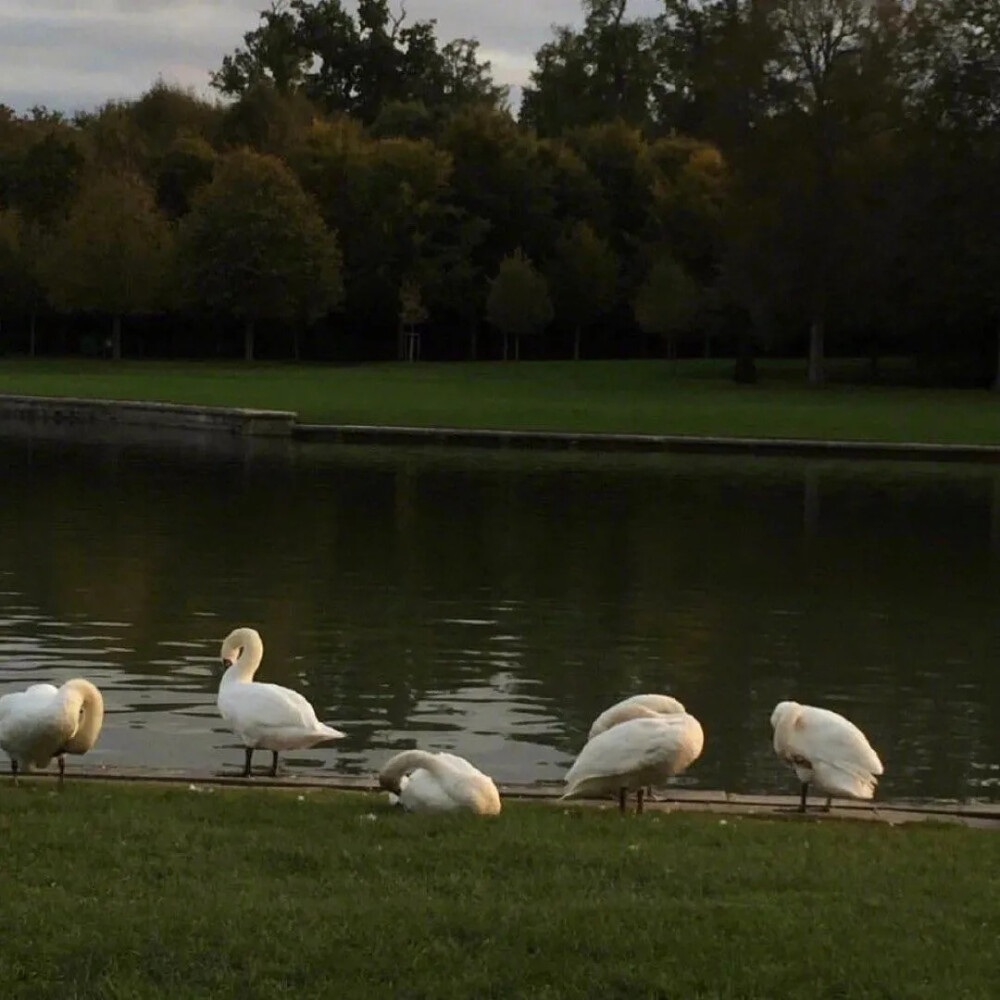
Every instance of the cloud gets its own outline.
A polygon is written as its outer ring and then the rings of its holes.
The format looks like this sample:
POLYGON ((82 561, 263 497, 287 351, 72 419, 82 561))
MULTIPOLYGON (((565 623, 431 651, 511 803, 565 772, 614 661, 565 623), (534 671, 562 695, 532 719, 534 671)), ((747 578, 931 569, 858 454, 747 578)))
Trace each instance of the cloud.
MULTIPOLYGON (((94 0, 70 4, 62 0, 0 0, 0 101, 24 112, 37 103, 68 112, 92 108, 108 100, 137 97, 159 78, 207 93, 209 74, 219 66, 224 55, 241 45, 243 34, 255 27, 266 0, 94 0)), ((483 56, 491 60, 495 79, 519 89, 528 79, 535 51, 552 36, 552 24, 579 24, 583 18, 578 0, 404 0, 408 20, 436 19, 439 42, 458 37, 478 38, 483 56)), ((632 0, 629 16, 656 13, 658 0, 632 0)))

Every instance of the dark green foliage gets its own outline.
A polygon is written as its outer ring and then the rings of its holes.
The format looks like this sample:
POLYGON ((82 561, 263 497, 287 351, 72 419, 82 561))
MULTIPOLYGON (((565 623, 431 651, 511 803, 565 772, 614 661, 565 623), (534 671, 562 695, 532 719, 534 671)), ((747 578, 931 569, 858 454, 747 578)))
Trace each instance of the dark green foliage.
POLYGON ((0 811, 5 861, 0 886, 9 927, 0 968, 0 991, 12 1000, 187 997, 241 1000, 246 997, 406 996, 427 998, 633 996, 770 1000, 775 997, 988 997, 993 990, 1000 840, 993 831, 838 822, 789 822, 677 814, 622 818, 613 811, 508 802, 499 818, 406 815, 372 795, 112 786, 69 781, 62 796, 48 782, 4 789, 0 811))

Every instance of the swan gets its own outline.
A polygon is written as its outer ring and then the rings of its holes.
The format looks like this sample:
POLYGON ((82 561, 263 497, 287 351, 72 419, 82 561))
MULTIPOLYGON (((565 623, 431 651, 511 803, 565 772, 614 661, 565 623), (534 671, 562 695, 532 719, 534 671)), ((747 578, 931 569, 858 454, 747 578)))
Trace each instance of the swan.
POLYGON ((379 785, 390 792, 390 801, 397 802, 408 811, 426 811, 437 812, 465 810, 481 815, 498 815, 501 810, 501 800, 494 781, 462 757, 444 752, 436 753, 413 749, 401 752, 389 759, 379 772, 379 785))
POLYGON ((345 737, 344 733, 318 721, 314 708, 301 694, 276 684, 254 682, 253 677, 263 657, 263 643, 256 629, 242 627, 232 631, 223 642, 220 655, 225 670, 219 686, 217 705, 223 719, 244 744, 246 756, 243 777, 250 777, 253 752, 258 748, 271 750, 273 756, 270 774, 273 778, 277 773, 279 750, 310 748, 320 742, 345 737))
POLYGON ((565 778, 567 787, 562 799, 618 793, 620 810, 625 813, 627 792, 635 789, 637 796, 637 814, 642 812, 644 787, 661 783, 684 770, 700 756, 704 743, 703 729, 697 719, 685 712, 665 715, 653 714, 630 719, 602 732, 586 743, 565 778))
POLYGON ((826 810, 830 808, 832 796, 868 800, 873 799, 878 777, 883 774, 883 765, 862 731, 842 715, 832 711, 791 701, 783 701, 776 706, 771 717, 774 750, 778 756, 792 766, 801 784, 800 812, 805 812, 809 785, 813 784, 827 795, 826 810))
POLYGON ((618 724, 633 718, 684 713, 685 709, 682 703, 670 696, 659 694, 640 694, 626 698, 602 712, 593 722, 588 735, 589 740, 618 724))
POLYGON ((95 685, 84 678, 72 678, 59 687, 47 683, 31 685, 24 691, 10 693, 0 698, 0 746, 10 757, 12 774, 16 783, 19 769, 46 768, 54 756, 57 760, 61 785, 65 776, 65 753, 84 754, 94 746, 102 728, 104 713, 103 697, 95 685))

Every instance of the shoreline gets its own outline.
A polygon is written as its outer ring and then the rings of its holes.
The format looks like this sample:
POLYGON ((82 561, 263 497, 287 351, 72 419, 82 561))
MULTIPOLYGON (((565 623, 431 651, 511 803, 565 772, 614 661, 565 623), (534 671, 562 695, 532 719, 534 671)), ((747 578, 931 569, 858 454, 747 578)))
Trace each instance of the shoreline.
POLYGON ((166 434, 256 439, 265 438, 305 443, 398 445, 593 452, 668 453, 925 461, 1000 464, 1000 445, 953 444, 797 438, 582 432, 353 424, 301 424, 293 411, 249 409, 140 401, 0 394, 0 431, 19 433, 42 428, 70 439, 80 429, 124 430, 156 440, 166 434))
MULTIPOLYGON (((646 810, 661 812, 683 811, 717 814, 722 819, 728 816, 793 820, 804 819, 858 820, 880 822, 891 826, 924 822, 936 822, 1000 830, 1000 803, 931 799, 861 802, 838 800, 828 814, 819 809, 823 796, 816 793, 805 817, 797 812, 798 794, 741 794, 723 790, 659 789, 657 800, 647 800, 646 810)), ((333 791, 366 793, 384 797, 384 793, 371 778, 347 775, 313 776, 306 774, 281 774, 275 778, 261 772, 245 779, 240 772, 139 767, 76 767, 66 769, 67 788, 77 781, 183 786, 200 791, 198 786, 287 791, 333 791)), ((496 781, 503 799, 541 802, 566 808, 584 807, 618 809, 612 799, 589 799, 561 800, 562 784, 548 782, 530 784, 496 781)), ((36 771, 20 776, 20 781, 57 781, 56 772, 36 771)))

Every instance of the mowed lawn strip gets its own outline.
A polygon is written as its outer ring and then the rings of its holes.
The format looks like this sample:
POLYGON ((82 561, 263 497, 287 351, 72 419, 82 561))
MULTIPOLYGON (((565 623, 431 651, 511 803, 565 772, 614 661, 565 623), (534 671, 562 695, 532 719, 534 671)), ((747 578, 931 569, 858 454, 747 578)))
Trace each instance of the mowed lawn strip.
POLYGON ((966 444, 1000 444, 1000 397, 985 390, 951 390, 858 384, 844 380, 862 372, 855 362, 831 362, 831 382, 817 388, 805 385, 800 364, 762 362, 760 382, 741 386, 730 380, 730 361, 607 361, 579 362, 389 363, 348 366, 319 365, 0 359, 0 393, 166 401, 191 404, 293 410, 303 422, 584 432, 773 437, 966 444))
POLYGON ((771 820, 661 813, 622 817, 614 810, 508 802, 500 818, 405 815, 374 795, 316 791, 199 789, 73 782, 59 795, 47 781, 0 788, 3 934, 0 993, 5 998, 133 998, 507 997, 860 998, 994 998, 1000 942, 1000 837, 995 832, 933 825, 903 827, 834 820, 771 820))

